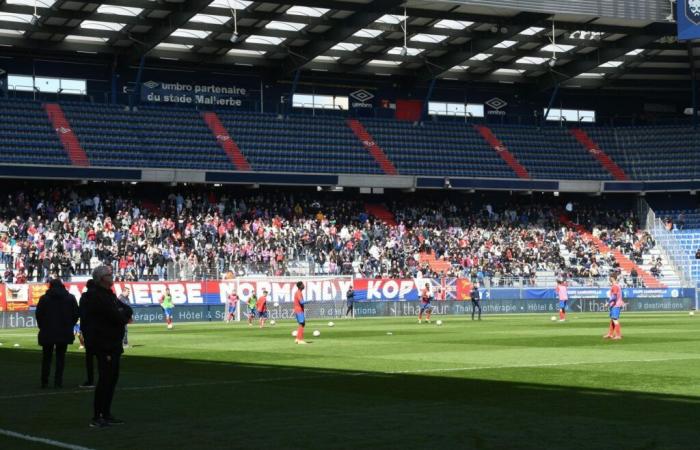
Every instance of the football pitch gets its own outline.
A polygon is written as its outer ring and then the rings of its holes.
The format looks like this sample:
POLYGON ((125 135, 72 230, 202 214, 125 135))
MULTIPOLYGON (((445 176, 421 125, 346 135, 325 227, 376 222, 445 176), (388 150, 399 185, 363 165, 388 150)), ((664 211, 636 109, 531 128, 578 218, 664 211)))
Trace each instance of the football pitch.
POLYGON ((687 449, 700 447, 700 318, 683 313, 625 313, 622 318, 623 341, 602 340, 608 325, 605 313, 571 314, 567 323, 552 322, 548 315, 487 316, 480 322, 465 317, 443 316, 444 325, 422 324, 411 318, 337 320, 332 328, 323 320, 308 320, 306 335, 311 345, 295 345, 291 333, 296 327, 290 320, 262 329, 242 323, 176 324, 172 331, 161 325, 130 325, 130 346, 125 353, 112 412, 127 424, 101 429, 89 429, 93 392, 76 389, 84 379, 84 355, 74 344, 69 350, 63 389, 39 389, 40 349, 36 344, 36 330, 0 330, 0 448, 5 450, 66 448, 81 449, 424 449, 687 449), (319 337, 310 336, 315 329, 322 331, 319 337))

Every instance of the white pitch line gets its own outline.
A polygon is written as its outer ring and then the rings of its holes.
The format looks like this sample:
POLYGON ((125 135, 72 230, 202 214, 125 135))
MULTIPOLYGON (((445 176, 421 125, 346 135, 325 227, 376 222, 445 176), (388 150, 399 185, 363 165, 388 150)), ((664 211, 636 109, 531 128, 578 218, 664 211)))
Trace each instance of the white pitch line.
MULTIPOLYGON (((312 374, 303 376, 274 377, 239 380, 200 382, 144 386, 124 387, 116 390, 121 391, 139 391, 211 386, 216 385, 229 385, 255 383, 263 382, 292 381, 338 377, 373 376, 410 374, 433 373, 460 372, 502 369, 538 368, 600 364, 639 363, 696 360, 700 358, 683 358, 633 359, 623 360, 549 363, 522 365, 471 366, 467 367, 420 369, 397 371, 365 372, 339 372, 329 371, 325 373, 312 374)), ((0 401, 5 400, 89 393, 93 393, 93 390, 80 389, 82 390, 69 390, 50 392, 32 393, 4 396, 0 396, 0 401)))
POLYGON ((32 436, 11 431, 10 430, 0 429, 0 435, 4 435, 10 437, 28 441, 36 442, 56 447, 63 448, 71 450, 94 450, 87 447, 76 445, 66 443, 50 439, 32 436))

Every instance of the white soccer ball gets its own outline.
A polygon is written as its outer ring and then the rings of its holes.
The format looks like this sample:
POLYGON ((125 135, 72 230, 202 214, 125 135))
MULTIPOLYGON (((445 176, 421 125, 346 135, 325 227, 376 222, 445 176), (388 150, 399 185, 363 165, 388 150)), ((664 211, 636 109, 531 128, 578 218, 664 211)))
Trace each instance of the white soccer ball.
POLYGON ((295 329, 292 333, 293 338, 294 337, 297 337, 297 332, 295 329))
POLYGON ((276 321, 274 319, 270 321, 270 325, 272 326, 276 325, 276 321))
POLYGON ((690 311, 689 314, 690 316, 694 316, 694 311, 690 311))
POLYGON ((443 324, 442 320, 437 320, 436 323, 437 326, 441 326, 443 324))
POLYGON ((313 336, 316 337, 320 336, 320 334, 321 334, 319 330, 314 330, 313 332, 313 336))
POLYGON ((556 321, 557 320, 556 316, 551 316, 550 320, 552 321, 556 321))
POLYGON ((20 347, 20 344, 16 343, 15 342, 14 347, 20 347))
POLYGON ((328 326, 330 327, 334 327, 335 323, 334 325, 334 322, 330 321, 332 322, 328 322, 328 326))
POLYGON ((272 305, 275 307, 279 307, 279 303, 277 302, 276 302, 272 305))
POLYGON ((385 334, 389 335, 393 335, 393 333, 392 332, 388 332, 385 334))

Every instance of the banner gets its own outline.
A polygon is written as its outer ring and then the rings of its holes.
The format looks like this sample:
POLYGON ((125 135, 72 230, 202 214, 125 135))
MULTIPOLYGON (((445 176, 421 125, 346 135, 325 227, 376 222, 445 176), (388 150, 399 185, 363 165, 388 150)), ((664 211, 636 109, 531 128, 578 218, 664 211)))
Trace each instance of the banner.
MULTIPOLYGON (((355 279, 339 276, 299 278, 305 283, 304 299, 309 302, 345 302, 348 289, 353 285, 355 292, 354 300, 358 302, 418 302, 421 291, 427 283, 436 302, 447 301, 468 301, 473 284, 468 279, 454 278, 386 279, 355 279)), ((292 304, 298 278, 270 277, 266 278, 205 281, 115 283, 114 290, 117 295, 121 294, 127 286, 130 290, 129 299, 131 304, 138 306, 158 305, 167 287, 175 305, 224 305, 230 293, 236 292, 241 301, 246 301, 254 292, 260 297, 264 288, 269 292, 269 303, 292 304)), ((27 310, 36 305, 47 288, 47 284, 0 284, 0 311, 18 311, 27 310)), ((556 294, 554 288, 480 288, 480 298, 485 303, 498 301, 525 300, 534 304, 538 299, 555 304, 556 294)), ((658 289, 636 288, 623 288, 624 299, 696 299, 695 288, 668 288, 658 289)), ((590 288, 574 287, 568 290, 570 300, 585 299, 606 300, 610 289, 594 287, 590 288)), ((86 282, 65 282, 69 292, 79 299, 86 288, 86 282)))
POLYGON ((690 40, 700 38, 700 0, 677 0, 677 15, 678 37, 679 40, 690 40))
POLYGON ((243 106, 243 101, 247 98, 248 92, 246 88, 235 86, 225 86, 210 84, 193 84, 174 82, 166 82, 148 81, 141 84, 141 100, 147 102, 158 103, 183 104, 238 107, 243 106))
POLYGON ((427 282, 435 301, 450 300, 469 300, 472 283, 467 279, 448 278, 438 279, 420 278, 422 279, 356 279, 354 283, 355 301, 419 301, 420 293, 427 282))

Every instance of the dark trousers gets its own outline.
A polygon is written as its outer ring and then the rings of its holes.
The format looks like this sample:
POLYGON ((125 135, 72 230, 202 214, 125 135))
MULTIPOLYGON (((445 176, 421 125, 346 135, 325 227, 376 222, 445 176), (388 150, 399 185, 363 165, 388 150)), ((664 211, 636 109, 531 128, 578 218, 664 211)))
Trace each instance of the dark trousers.
POLYGON ((94 354, 97 358, 98 374, 98 380, 95 391, 94 404, 94 418, 106 418, 111 416, 111 405, 115 389, 119 376, 120 360, 121 354, 116 352, 114 353, 103 353, 99 352, 94 354))
POLYGON ((347 309, 345 315, 347 316, 349 314, 353 313, 354 305, 353 303, 348 303, 347 305, 347 309))
POLYGON ((95 354, 86 348, 85 355, 86 379, 86 384, 90 385, 94 385, 94 364, 93 362, 95 358, 95 354))
POLYGON ((479 320, 481 319, 481 315, 482 309, 479 300, 472 300, 472 310, 471 317, 473 321, 474 319, 475 313, 478 309, 478 316, 479 320))
POLYGON ((48 385, 53 353, 55 347, 56 359, 56 363, 54 375, 54 385, 58 387, 62 386, 65 361, 65 356, 67 349, 67 344, 51 344, 47 345, 42 345, 42 352, 43 354, 41 372, 41 380, 42 386, 48 385))

